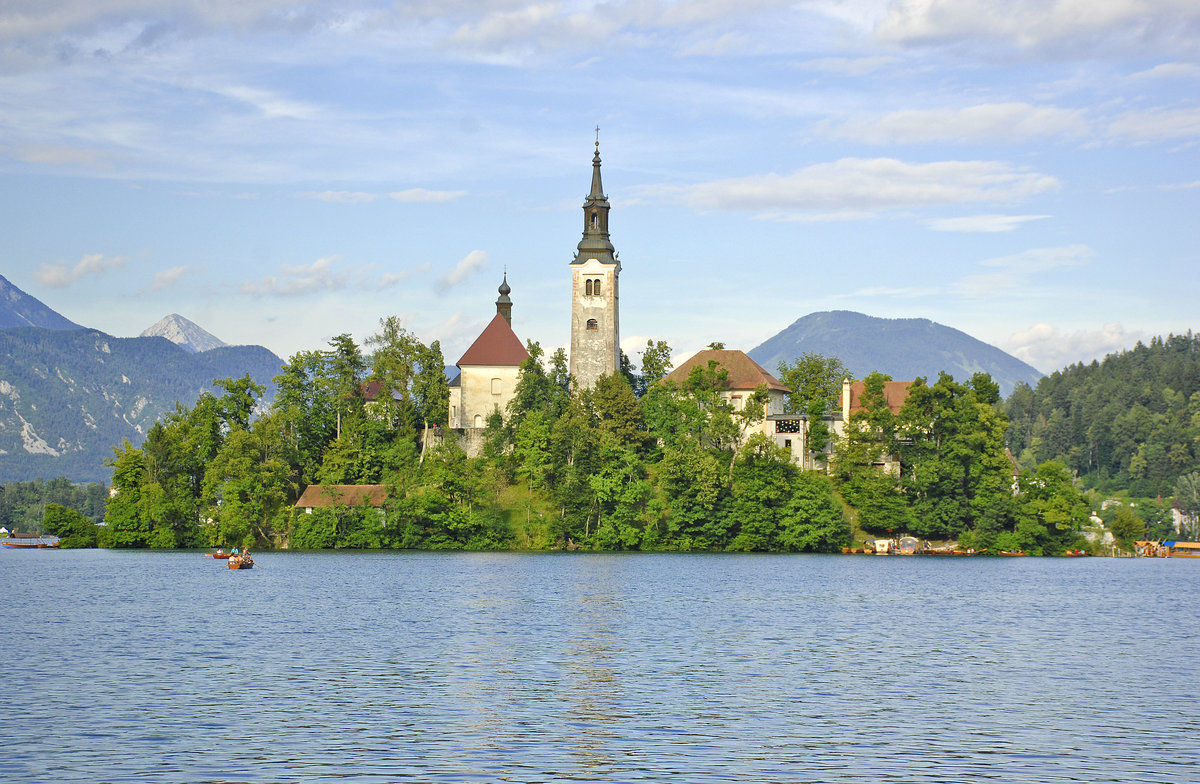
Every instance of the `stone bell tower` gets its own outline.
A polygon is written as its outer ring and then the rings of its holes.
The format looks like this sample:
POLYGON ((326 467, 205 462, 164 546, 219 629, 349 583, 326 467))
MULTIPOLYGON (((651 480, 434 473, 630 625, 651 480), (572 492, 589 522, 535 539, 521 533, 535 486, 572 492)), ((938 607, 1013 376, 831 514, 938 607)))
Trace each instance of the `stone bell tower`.
POLYGON ((591 190, 583 205, 584 223, 583 235, 570 266, 572 275, 571 341, 569 362, 571 374, 581 388, 591 388, 601 376, 613 374, 619 367, 619 284, 620 262, 609 237, 609 203, 603 191, 601 176, 601 162, 598 139, 593 160, 591 190))

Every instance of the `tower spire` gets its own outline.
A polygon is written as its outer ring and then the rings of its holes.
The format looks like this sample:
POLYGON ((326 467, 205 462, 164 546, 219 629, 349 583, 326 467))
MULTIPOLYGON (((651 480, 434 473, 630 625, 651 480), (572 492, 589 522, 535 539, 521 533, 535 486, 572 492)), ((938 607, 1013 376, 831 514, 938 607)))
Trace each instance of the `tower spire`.
POLYGON ((610 206, 603 189, 601 173, 601 162, 598 137, 599 128, 597 125, 597 138, 592 162, 593 166, 591 188, 583 206, 585 224, 582 238, 578 245, 574 263, 582 263, 590 258, 609 264, 616 263, 613 246, 609 238, 608 221, 610 206))
POLYGON ((507 281, 506 267, 505 269, 503 280, 498 289, 500 295, 496 301, 497 313, 504 317, 505 321, 511 326, 511 318, 512 302, 508 295, 512 291, 507 281))
POLYGON ((621 265, 610 240, 608 223, 610 206, 602 185, 598 133, 597 125, 591 187, 583 205, 584 230, 572 263, 572 296, 571 345, 569 357, 569 373, 581 388, 590 388, 602 377, 616 372, 620 365, 619 322, 619 277, 621 265))

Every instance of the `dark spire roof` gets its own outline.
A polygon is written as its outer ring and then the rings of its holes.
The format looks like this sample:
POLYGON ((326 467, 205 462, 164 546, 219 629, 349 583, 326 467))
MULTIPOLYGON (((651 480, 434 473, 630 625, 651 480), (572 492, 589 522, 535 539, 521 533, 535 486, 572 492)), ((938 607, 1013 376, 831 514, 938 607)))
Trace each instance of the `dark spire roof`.
POLYGON ((497 313, 502 316, 511 325, 512 302, 508 295, 511 291, 510 287, 507 283, 506 271, 505 270, 504 278, 498 290, 500 296, 496 301, 497 313))
POLYGON ((604 200, 605 198, 602 184, 601 171, 601 160, 598 149, 599 143, 597 140, 593 161, 593 172, 591 188, 589 195, 589 200, 604 200))
POLYGON ((583 236, 577 247, 577 253, 572 263, 580 264, 591 258, 610 264, 617 264, 614 252, 614 248, 610 240, 608 224, 610 205, 603 191, 601 175, 601 160, 598 149, 599 143, 597 139, 593 162, 593 168, 591 188, 583 206, 584 218, 584 227, 583 236))

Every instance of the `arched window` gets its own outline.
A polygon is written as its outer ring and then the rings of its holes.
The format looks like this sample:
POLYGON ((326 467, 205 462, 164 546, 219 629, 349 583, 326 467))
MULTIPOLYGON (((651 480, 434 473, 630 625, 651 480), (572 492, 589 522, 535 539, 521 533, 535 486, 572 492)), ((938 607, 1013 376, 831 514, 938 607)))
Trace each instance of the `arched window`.
POLYGON ((586 328, 588 330, 594 330, 598 329, 598 321, 595 319, 590 319, 587 321, 586 328))
POLYGON ((596 278, 593 282, 593 291, 594 295, 599 296, 601 293, 601 280, 596 278))
POLYGON ((591 226, 594 230, 598 228, 598 213, 594 211, 591 215, 591 226))
POLYGON ((587 296, 593 296, 593 283, 592 279, 587 279, 585 283, 585 292, 587 296))
POLYGON ((479 428, 483 426, 483 422, 482 417, 479 413, 474 415, 473 425, 475 428, 479 428))

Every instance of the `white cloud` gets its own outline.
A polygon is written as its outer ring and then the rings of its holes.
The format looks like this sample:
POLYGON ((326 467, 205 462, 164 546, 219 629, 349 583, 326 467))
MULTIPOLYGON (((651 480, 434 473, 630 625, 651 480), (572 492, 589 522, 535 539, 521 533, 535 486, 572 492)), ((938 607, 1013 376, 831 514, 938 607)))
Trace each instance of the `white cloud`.
POLYGON ((1026 51, 1040 51, 1055 57, 1075 55, 1093 58, 1108 52, 1144 54, 1194 53, 1200 29, 1200 6, 1191 0, 899 0, 891 5, 885 18, 876 29, 876 36, 884 41, 913 45, 946 44, 978 45, 989 42, 1026 51))
POLYGON ((279 276, 266 276, 260 282, 244 281, 239 288, 243 294, 274 296, 300 296, 322 291, 335 291, 344 289, 349 285, 350 277, 349 273, 336 271, 332 268, 342 257, 334 255, 320 258, 308 266, 281 265, 279 276))
POLYGON ((980 215, 934 219, 929 221, 928 225, 932 230, 946 232, 989 233, 1009 232, 1026 222, 1045 219, 1051 216, 1045 215, 1016 215, 982 214, 980 215))
POLYGON ((30 163, 57 166, 78 166, 94 169, 112 169, 112 157, 109 153, 99 150, 63 145, 21 144, 8 148, 16 159, 30 163))
POLYGON ((380 276, 378 280, 378 288, 387 288, 404 281, 416 275, 426 273, 431 269, 432 265, 428 263, 424 263, 414 268, 397 273, 386 273, 380 276))
POLYGON ((210 89, 216 93, 251 107, 264 118, 275 119, 313 120, 319 117, 323 110, 317 105, 287 98, 275 92, 244 85, 229 85, 210 89))
POLYGON ((155 274, 151 288, 155 291, 160 291, 169 288, 177 283, 180 278, 193 271, 188 266, 176 266, 165 270, 163 270, 155 274))
POLYGON ((458 263, 453 270, 438 279, 437 284, 440 290, 444 290, 453 287, 481 269, 487 262, 487 253, 479 250, 473 250, 458 263))
POLYGON ((980 266, 992 268, 996 271, 965 276, 954 283, 952 289, 955 295, 972 298, 994 297, 999 294, 1029 288, 1033 278, 1037 275, 1057 269, 1077 268, 1086 265, 1095 253, 1083 244, 1059 247, 1031 249, 1017 254, 981 261, 980 266))
POLYGON ((335 203, 368 203, 383 199, 389 199, 404 203, 436 203, 450 201, 465 195, 467 191, 433 190, 414 188, 390 193, 378 193, 355 191, 305 191, 296 193, 296 197, 335 203))
POLYGON ((1082 111, 1048 106, 1035 106, 1027 103, 1011 102, 979 105, 956 109, 912 109, 858 118, 839 124, 825 124, 822 129, 830 136, 875 144, 918 143, 937 141, 961 142, 987 140, 1010 142, 1048 137, 1078 137, 1087 132, 1088 126, 1082 111))
POLYGON ((800 70, 830 74, 836 76, 859 77, 868 75, 902 62, 899 58, 888 56, 871 56, 869 57, 835 57, 817 58, 797 63, 795 67, 800 70))
POLYGON ((1200 137, 1200 106, 1174 109, 1162 108, 1129 112, 1121 115, 1112 122, 1108 130, 1111 135, 1137 142, 1147 142, 1200 137))
POLYGON ((1188 63, 1173 62, 1158 65, 1150 69, 1132 74, 1130 79, 1153 79, 1176 78, 1200 78, 1200 65, 1188 63))
POLYGON ((931 296, 936 296, 944 294, 944 288, 929 286, 895 287, 872 286, 858 289, 846 295, 835 295, 836 299, 882 298, 887 299, 916 299, 931 296))
POLYGON ((1130 348, 1138 341, 1147 339, 1143 332, 1127 332, 1120 323, 1110 322, 1095 330, 1084 330, 1066 333, 1047 323, 1039 323, 1022 332, 1014 333, 1003 343, 1004 350, 1040 370, 1049 373, 1061 369, 1077 362, 1089 362, 1111 353, 1130 348))
POLYGON ((768 174, 721 180, 684 187, 664 187, 647 190, 648 195, 682 202, 698 210, 748 210, 770 212, 810 211, 833 212, 904 208, 932 205, 986 202, 1010 202, 1056 189, 1059 184, 1054 177, 1000 162, 978 161, 948 161, 929 163, 913 163, 887 158, 865 159, 847 158, 831 163, 817 164, 786 175, 768 174))
POLYGON ((332 203, 369 203, 377 200, 382 195, 375 193, 344 191, 304 191, 296 194, 298 198, 312 199, 332 203))
POLYGON ((388 193, 388 198, 396 201, 409 203, 422 202, 444 202, 453 200, 465 195, 466 191, 457 190, 447 191, 428 190, 421 187, 388 193))
POLYGON ((120 256, 107 258, 102 254, 85 254, 73 268, 62 262, 50 263, 43 263, 35 274, 35 279, 44 286, 55 288, 66 288, 81 278, 88 276, 100 276, 112 270, 123 266, 126 261, 120 256))

